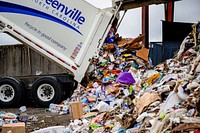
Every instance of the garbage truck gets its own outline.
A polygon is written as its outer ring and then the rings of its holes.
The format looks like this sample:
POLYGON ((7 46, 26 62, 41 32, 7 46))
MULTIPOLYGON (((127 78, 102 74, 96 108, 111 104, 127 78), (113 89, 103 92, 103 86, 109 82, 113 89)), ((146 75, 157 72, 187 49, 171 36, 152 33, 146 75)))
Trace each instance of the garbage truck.
POLYGON ((21 102, 26 101, 27 96, 30 96, 33 101, 39 106, 49 106, 50 103, 59 103, 66 98, 71 96, 84 76, 93 55, 97 54, 105 39, 114 21, 119 12, 123 2, 127 4, 125 1, 119 0, 112 0, 113 6, 109 8, 103 9, 97 8, 83 0, 0 0, 0 31, 8 34, 12 36, 45 57, 60 65, 68 70, 68 72, 63 74, 32 75, 20 76, 4 76, 0 78, 0 107, 11 107, 19 105, 21 102))
POLYGON ((104 10, 97 8, 83 0, 0 0, 0 31, 8 34, 14 37, 49 59, 54 61, 68 70, 68 73, 60 74, 35 75, 19 76, 5 76, 0 78, 0 107, 12 107, 17 105, 27 98, 27 92, 38 106, 47 106, 51 103, 58 103, 72 95, 74 90, 83 78, 88 67, 91 59, 102 45, 115 17, 118 12, 117 8, 109 8, 104 10))

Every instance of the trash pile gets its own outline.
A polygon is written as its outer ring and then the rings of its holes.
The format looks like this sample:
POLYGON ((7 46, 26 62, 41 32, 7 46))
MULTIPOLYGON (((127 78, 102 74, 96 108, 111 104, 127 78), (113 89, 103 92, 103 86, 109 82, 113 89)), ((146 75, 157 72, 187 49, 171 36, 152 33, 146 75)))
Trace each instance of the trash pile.
POLYGON ((34 115, 28 116, 26 113, 26 108, 27 110, 26 106, 21 106, 18 113, 4 112, 6 111, 0 111, 0 132, 5 133, 25 133, 25 126, 29 126, 32 123, 38 122, 38 117, 34 115))
MULTIPOLYGON (((131 38, 125 39, 121 37, 116 33, 116 29, 112 28, 111 29, 106 39, 104 44, 100 50, 99 55, 92 58, 90 66, 82 83, 75 91, 71 98, 69 98, 60 104, 50 104, 48 111, 61 114, 70 114, 72 118, 70 124, 66 126, 52 127, 46 129, 42 129, 32 132, 35 133, 48 132, 48 129, 54 131, 59 131, 71 133, 101 133, 127 133, 148 132, 153 133, 176 132, 183 132, 200 133, 200 123, 200 23, 193 25, 193 29, 183 41, 179 50, 173 58, 161 63, 154 67, 153 68, 151 60, 149 57, 149 49, 145 48, 142 42, 144 35, 140 35, 136 38, 131 38)), ((26 119, 19 114, 7 113, 2 111, 0 114, 0 128, 3 124, 37 122, 38 118, 33 115, 26 119)), ((22 113, 26 111, 26 107, 23 106, 18 109, 22 113)), ((25 125, 17 125, 23 128, 23 133, 25 125)))
POLYGON ((21 122, 25 123, 32 122, 37 122, 38 120, 37 116, 32 115, 28 117, 27 116, 26 112, 25 114, 26 110, 26 106, 21 106, 19 109, 19 113, 14 113, 2 111, 0 111, 0 126, 1 128, 3 124, 8 124, 19 123, 23 123, 21 122))
POLYGON ((153 68, 150 60, 148 57, 149 50, 143 47, 142 40, 145 36, 141 35, 133 39, 123 39, 116 34, 114 28, 111 29, 106 39, 105 43, 100 51, 99 56, 95 57, 91 60, 91 64, 86 74, 87 87, 82 86, 78 88, 71 98, 65 101, 61 104, 49 109, 51 111, 70 113, 72 117, 71 123, 66 128, 67 131, 71 133, 80 132, 91 132, 95 133, 104 132, 119 133, 148 132, 152 133, 171 132, 179 132, 184 131, 198 133, 200 128, 200 23, 193 25, 193 31, 184 39, 178 52, 175 57, 157 65, 153 68))
POLYGON ((17 123, 20 121, 17 119, 18 115, 19 114, 16 114, 8 112, 1 111, 0 114, 0 127, 4 124, 13 123, 17 123))

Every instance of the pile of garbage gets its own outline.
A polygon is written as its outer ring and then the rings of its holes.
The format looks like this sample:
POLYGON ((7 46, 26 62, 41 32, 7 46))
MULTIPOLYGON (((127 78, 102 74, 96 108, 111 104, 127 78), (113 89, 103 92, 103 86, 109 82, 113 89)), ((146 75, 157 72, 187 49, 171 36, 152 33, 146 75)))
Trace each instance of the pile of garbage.
POLYGON ((136 38, 124 39, 115 33, 115 29, 112 27, 102 48, 97 56, 92 59, 84 81, 86 87, 81 86, 76 90, 71 98, 59 105, 51 104, 49 110, 53 112, 74 114, 70 123, 65 130, 71 133, 84 132, 91 132, 95 133, 104 132, 120 133, 145 132, 157 133, 166 132, 182 132, 180 131, 199 133, 200 125, 200 23, 193 25, 193 30, 183 41, 178 52, 173 58, 168 60, 153 67, 151 61, 148 56, 149 49, 144 48, 142 41, 144 36, 140 35, 136 38), (81 105, 74 110, 70 110, 71 103, 75 101, 80 101, 81 105))
POLYGON ((17 118, 18 116, 18 115, 13 113, 1 111, 0 114, 0 128, 3 124, 7 124, 13 122, 11 123, 15 123, 19 122, 17 118))
POLYGON ((0 126, 1 128, 3 124, 10 124, 24 122, 22 123, 27 123, 27 124, 31 122, 37 122, 38 120, 37 116, 31 115, 32 116, 27 116, 26 112, 25 114, 26 110, 26 106, 22 106, 19 108, 19 112, 18 113, 14 113, 10 112, 0 111, 0 126))
MULTIPOLYGON (((33 133, 47 132, 48 129, 55 131, 75 133, 79 132, 84 133, 91 132, 95 133, 104 132, 120 133, 145 132, 155 133, 168 132, 183 132, 200 133, 200 123, 200 23, 197 24, 193 25, 193 30, 183 41, 177 54, 172 58, 154 67, 153 68, 151 60, 149 57, 149 49, 144 48, 142 41, 145 35, 140 35, 136 38, 124 39, 117 34, 114 28, 111 29, 102 48, 100 50, 99 55, 92 58, 91 63, 86 74, 86 76, 82 82, 83 86, 79 86, 71 98, 64 101, 60 104, 50 104, 49 109, 48 110, 54 113, 65 114, 71 114, 72 120, 68 126, 51 127, 46 130, 41 129, 33 133)), ((0 111, 0 127, 4 124, 25 122, 27 124, 31 122, 38 122, 38 117, 33 115, 27 118, 24 117, 20 114, 17 114, 0 111)), ((26 107, 22 106, 19 110, 22 114, 26 111, 26 107)))

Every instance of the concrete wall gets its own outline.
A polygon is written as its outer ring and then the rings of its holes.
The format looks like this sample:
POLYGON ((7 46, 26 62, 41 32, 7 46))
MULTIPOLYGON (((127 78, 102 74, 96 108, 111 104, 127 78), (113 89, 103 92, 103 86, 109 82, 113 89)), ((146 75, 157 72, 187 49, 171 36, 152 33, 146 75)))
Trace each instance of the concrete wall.
POLYGON ((5 76, 17 76, 34 75, 38 72, 42 72, 42 74, 48 74, 65 73, 68 71, 56 63, 47 59, 26 46, 22 45, 15 45, 13 46, 0 46, 0 77, 5 76))

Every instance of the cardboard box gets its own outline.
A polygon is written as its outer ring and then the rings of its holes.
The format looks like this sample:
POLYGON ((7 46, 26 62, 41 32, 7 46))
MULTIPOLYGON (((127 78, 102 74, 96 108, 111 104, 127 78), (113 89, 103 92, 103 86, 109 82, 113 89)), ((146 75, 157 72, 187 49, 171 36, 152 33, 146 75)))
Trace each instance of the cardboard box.
POLYGON ((139 50, 136 54, 136 56, 142 58, 143 60, 148 61, 149 51, 149 49, 145 48, 143 48, 139 50))
POLYGON ((82 102, 81 101, 78 101, 74 102, 69 102, 68 106, 69 104, 69 106, 71 118, 74 120, 74 119, 78 119, 82 117, 84 113, 83 112, 82 102))
POLYGON ((25 133, 25 123, 20 122, 20 123, 5 124, 3 124, 2 129, 2 133, 9 133, 7 132, 12 133, 25 133))

